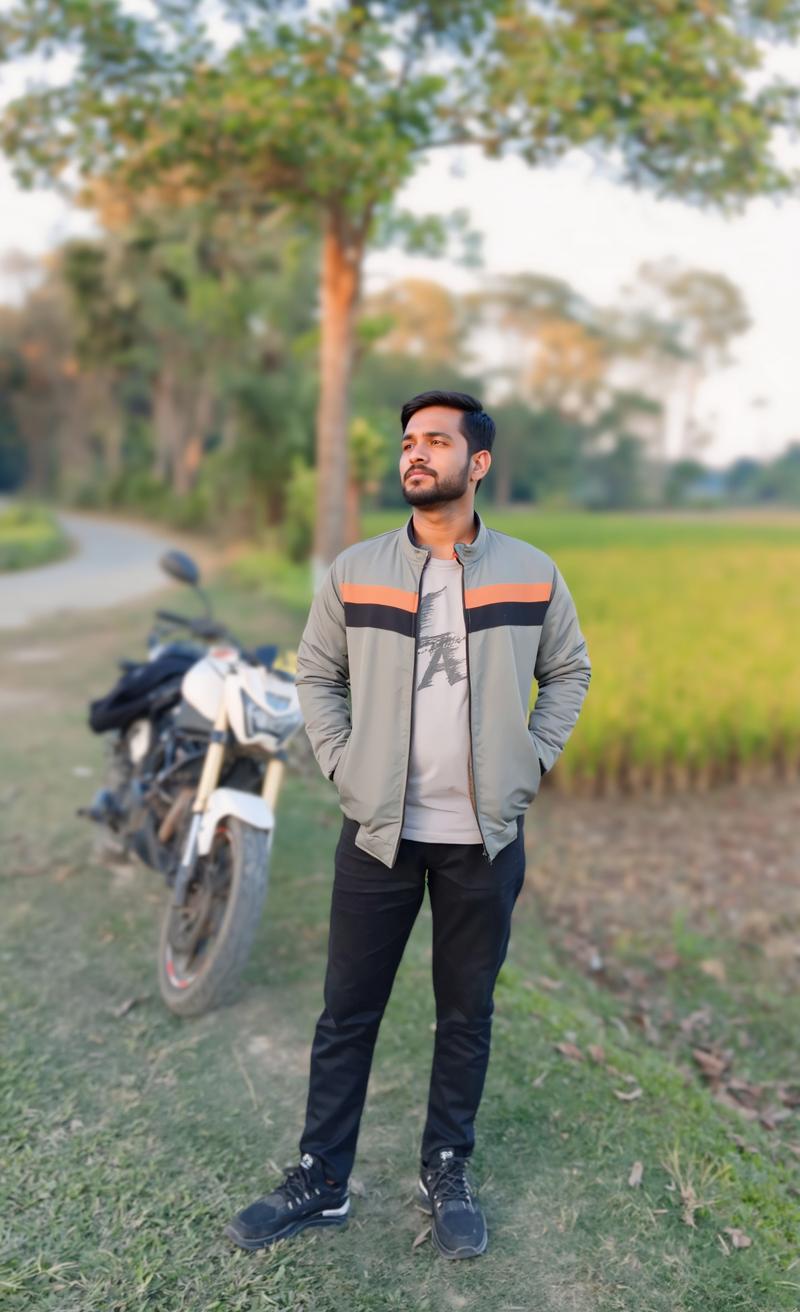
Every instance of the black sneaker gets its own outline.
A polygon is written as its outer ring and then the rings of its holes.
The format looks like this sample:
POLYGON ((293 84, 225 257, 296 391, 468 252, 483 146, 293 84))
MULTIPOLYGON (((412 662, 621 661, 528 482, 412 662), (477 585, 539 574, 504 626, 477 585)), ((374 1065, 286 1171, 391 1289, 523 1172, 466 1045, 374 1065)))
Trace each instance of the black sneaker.
POLYGON ((333 1184, 326 1180, 321 1162, 309 1154, 304 1154, 298 1166, 287 1172, 284 1181, 270 1194, 260 1198, 235 1216, 225 1229, 226 1236, 239 1246, 249 1250, 259 1249, 311 1226, 341 1226, 346 1224, 350 1205, 347 1185, 333 1184))
POLYGON ((437 1249, 444 1257, 456 1259, 479 1255, 486 1250, 488 1239, 485 1217, 466 1177, 466 1161, 458 1157, 451 1148, 439 1151, 434 1162, 427 1168, 423 1167, 419 1181, 418 1200, 423 1209, 432 1216, 432 1239, 437 1249))

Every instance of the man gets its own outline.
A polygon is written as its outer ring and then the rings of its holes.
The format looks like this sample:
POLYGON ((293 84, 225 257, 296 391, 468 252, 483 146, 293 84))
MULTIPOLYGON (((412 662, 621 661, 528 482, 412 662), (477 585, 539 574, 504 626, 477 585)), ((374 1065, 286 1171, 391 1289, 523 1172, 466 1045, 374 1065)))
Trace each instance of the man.
POLYGON ((433 918, 433 976, 437 1021, 426 1125, 422 1137, 419 1201, 432 1217, 432 1239, 443 1256, 459 1259, 483 1253, 488 1240, 485 1220, 466 1173, 488 1061, 494 984, 507 950, 512 909, 525 879, 523 816, 575 726, 592 672, 572 598, 553 560, 530 544, 487 529, 474 511, 474 497, 489 469, 496 426, 477 399, 461 393, 427 392, 403 406, 400 478, 413 515, 405 527, 351 547, 338 555, 314 600, 298 653, 298 687, 308 735, 319 765, 338 790, 344 819, 336 852, 324 1010, 316 1026, 300 1162, 273 1192, 240 1212, 225 1231, 236 1244, 253 1250, 312 1226, 344 1225, 349 1211, 348 1187, 375 1041, 392 984, 427 885, 433 918), (536 705, 527 717, 533 677, 539 682, 536 705))

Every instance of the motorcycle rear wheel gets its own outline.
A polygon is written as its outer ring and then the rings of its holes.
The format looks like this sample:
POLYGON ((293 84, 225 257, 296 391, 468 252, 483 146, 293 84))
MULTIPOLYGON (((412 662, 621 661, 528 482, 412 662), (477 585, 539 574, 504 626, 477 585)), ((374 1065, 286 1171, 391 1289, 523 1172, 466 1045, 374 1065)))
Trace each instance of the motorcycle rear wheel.
POLYGON ((251 951, 267 893, 272 835, 227 815, 218 824, 209 856, 199 861, 198 876, 191 886, 185 916, 190 929, 183 934, 198 941, 182 952, 175 944, 177 933, 171 892, 162 919, 158 956, 159 989, 164 1003, 175 1014, 184 1018, 198 1016, 232 1000, 238 990, 240 979, 251 951))

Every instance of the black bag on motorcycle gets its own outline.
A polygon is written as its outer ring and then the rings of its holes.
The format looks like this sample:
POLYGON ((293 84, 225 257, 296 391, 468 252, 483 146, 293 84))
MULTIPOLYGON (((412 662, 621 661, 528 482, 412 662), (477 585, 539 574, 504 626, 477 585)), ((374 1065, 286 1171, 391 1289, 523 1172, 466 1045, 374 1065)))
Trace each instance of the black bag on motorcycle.
POLYGON ((133 720, 147 715, 154 701, 170 691, 170 684, 174 685, 174 700, 179 698, 181 680, 186 672, 198 659, 197 652, 174 650, 163 653, 153 661, 145 662, 123 673, 112 690, 103 697, 89 702, 89 726, 97 734, 113 729, 123 729, 133 720))

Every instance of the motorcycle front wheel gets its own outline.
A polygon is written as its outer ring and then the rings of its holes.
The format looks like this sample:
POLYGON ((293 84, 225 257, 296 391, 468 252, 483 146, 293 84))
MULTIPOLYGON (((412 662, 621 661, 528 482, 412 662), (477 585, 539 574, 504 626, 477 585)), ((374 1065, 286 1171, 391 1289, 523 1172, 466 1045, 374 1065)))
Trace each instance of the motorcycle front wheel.
POLYGON ((181 1017, 198 1016, 230 1001, 235 995, 257 931, 267 891, 272 833, 248 825, 236 817, 226 816, 217 825, 210 853, 198 861, 197 873, 190 886, 184 908, 174 908, 171 893, 162 920, 158 957, 159 987, 163 1001, 172 1012, 181 1017))

